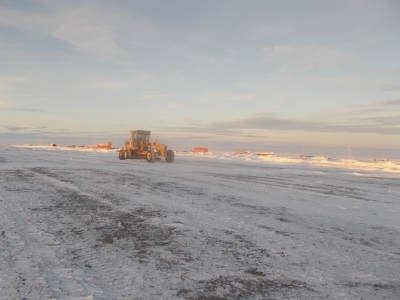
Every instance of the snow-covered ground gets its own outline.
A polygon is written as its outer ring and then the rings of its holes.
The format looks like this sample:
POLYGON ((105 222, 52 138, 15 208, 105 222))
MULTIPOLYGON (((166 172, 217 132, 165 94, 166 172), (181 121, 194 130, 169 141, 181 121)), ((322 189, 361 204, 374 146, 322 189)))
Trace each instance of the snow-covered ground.
POLYGON ((177 153, 174 163, 158 162, 151 164, 143 160, 119 160, 115 151, 23 146, 0 146, 0 299, 292 299, 400 299, 400 163, 312 158, 237 156, 229 154, 196 155, 177 153))

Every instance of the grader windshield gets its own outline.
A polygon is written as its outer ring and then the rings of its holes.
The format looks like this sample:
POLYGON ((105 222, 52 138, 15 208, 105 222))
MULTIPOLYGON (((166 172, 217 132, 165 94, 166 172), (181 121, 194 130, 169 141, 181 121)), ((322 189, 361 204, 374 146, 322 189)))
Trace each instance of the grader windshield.
POLYGON ((132 130, 131 133, 131 137, 132 145, 136 148, 140 148, 139 142, 140 143, 146 145, 149 143, 150 133, 150 131, 134 130, 132 130))

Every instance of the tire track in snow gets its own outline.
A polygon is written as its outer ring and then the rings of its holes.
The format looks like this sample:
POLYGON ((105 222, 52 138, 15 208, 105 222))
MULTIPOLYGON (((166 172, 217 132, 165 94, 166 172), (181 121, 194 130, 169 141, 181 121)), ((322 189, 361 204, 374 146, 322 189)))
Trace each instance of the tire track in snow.
POLYGON ((5 281, 14 286, 15 293, 12 295, 6 295, 5 298, 15 299, 17 298, 38 299, 59 298, 63 295, 80 297, 85 295, 82 286, 78 283, 81 279, 74 280, 70 274, 72 269, 65 268, 58 258, 60 254, 60 244, 53 235, 46 232, 40 223, 36 222, 35 216, 31 214, 28 201, 32 199, 29 190, 29 182, 31 179, 27 174, 22 171, 14 172, 7 172, 7 176, 5 182, 8 192, 3 193, 2 200, 6 198, 5 205, 7 212, 3 220, 7 222, 2 226, 6 242, 2 243, 5 248, 3 253, 8 253, 9 257, 2 257, 2 265, 5 265, 4 259, 7 262, 6 269, 11 276, 5 276, 5 281), (24 191, 25 197, 21 198, 20 191, 24 191), (23 181, 24 188, 21 188, 21 181, 23 181), (18 187, 13 186, 18 182, 18 187))
MULTIPOLYGON (((208 225, 205 232, 195 234, 199 237, 204 236, 203 240, 192 239, 193 233, 189 235, 185 231, 182 236, 186 236, 187 243, 178 242, 170 247, 169 251, 173 254, 167 256, 164 248, 164 257, 159 260, 158 267, 162 269, 167 267, 173 270, 172 261, 189 263, 192 270, 198 270, 198 274, 207 274, 207 269, 213 269, 216 274, 220 272, 215 268, 218 263, 218 257, 223 258, 226 262, 230 262, 226 266, 222 265, 221 268, 225 273, 230 267, 234 266, 234 270, 242 269, 244 271, 248 270, 257 260, 246 258, 246 255, 254 256, 255 252, 251 250, 253 244, 247 242, 248 238, 244 238, 245 244, 239 243, 240 235, 234 235, 233 239, 226 238, 223 234, 217 234, 217 237, 213 237, 218 230, 218 226, 235 228, 235 231, 243 233, 243 229, 231 224, 227 224, 217 219, 211 214, 206 202, 203 202, 208 195, 207 189, 198 189, 195 184, 181 184, 186 181, 180 178, 180 185, 164 185, 157 189, 154 180, 149 180, 150 174, 145 173, 142 179, 138 179, 139 183, 134 187, 139 189, 142 195, 150 194, 165 199, 174 200, 169 198, 171 189, 175 189, 178 191, 171 194, 175 197, 178 194, 178 198, 184 200, 185 192, 189 195, 191 199, 190 205, 185 205, 184 201, 178 201, 175 205, 174 201, 167 201, 169 207, 171 204, 176 206, 176 211, 191 212, 195 207, 195 214, 199 215, 198 219, 192 214, 194 224, 200 224, 206 221, 208 225), (210 245, 213 245, 215 251, 210 251, 210 245), (205 257, 208 262, 204 264, 205 261, 200 258, 205 257), (223 252, 227 249, 234 249, 231 251, 223 252), (201 207, 197 206, 200 204, 195 201, 201 202, 201 207), (223 253, 220 257, 218 253, 223 253), (244 266, 248 266, 247 270, 244 266), (184 250, 185 248, 190 251, 184 250)), ((300 261, 307 262, 307 265, 315 265, 318 261, 329 265, 329 256, 339 258, 338 254, 335 250, 340 248, 329 235, 327 241, 326 238, 319 239, 325 247, 334 249, 327 251, 326 255, 322 254, 319 246, 313 250, 309 248, 307 252, 303 252, 304 257, 300 261)), ((299 231, 292 227, 291 222, 285 222, 283 218, 289 219, 293 219, 293 215, 287 212, 283 213, 271 210, 270 215, 280 223, 272 222, 266 230, 273 228, 277 232, 276 228, 282 227, 281 232, 291 232, 294 237, 298 234, 303 234, 302 230, 299 231)), ((282 256, 286 258, 281 264, 273 261, 269 263, 284 271, 286 264, 295 263, 299 262, 297 255, 293 255, 294 251, 287 249, 280 251, 267 245, 268 253, 274 257, 278 258, 282 256)), ((207 286, 213 287, 206 283, 209 282, 199 278, 195 278, 190 274, 186 279, 190 284, 185 285, 179 291, 186 291, 185 298, 196 297, 189 291, 194 290, 201 290, 202 282, 207 286), (193 289, 193 285, 198 287, 193 289)), ((287 240, 284 243, 288 245, 288 241, 298 249, 302 244, 312 242, 319 233, 319 229, 314 227, 312 232, 307 236, 298 242, 294 242, 293 237, 288 238, 282 237, 287 240)), ((249 213, 249 207, 243 204, 238 206, 239 210, 234 208, 235 202, 229 202, 228 210, 236 211, 243 215, 249 213)), ((325 278, 325 282, 343 281, 347 284, 348 279, 343 279, 339 272, 336 277, 329 278, 325 278)), ((237 278, 228 276, 225 280, 215 282, 227 288, 227 282, 237 282, 237 278)), ((254 229, 247 228, 248 236, 255 235, 255 232, 261 228, 260 224, 255 224, 254 229)), ((282 244, 283 242, 282 238, 268 237, 271 243, 274 239, 277 245, 282 244)), ((327 274, 322 274, 315 269, 315 277, 324 278, 327 274)), ((163 206, 164 205, 157 200, 146 199, 152 203, 163 206)), ((303 223, 301 228, 307 227, 307 222, 303 223)), ((206 182, 202 186, 209 186, 210 181, 206 182)), ((258 263, 262 265, 267 263, 259 260, 258 263)), ((113 174, 117 182, 121 179, 113 174)), ((352 257, 348 257, 342 262, 344 263, 352 257)), ((224 210, 221 206, 218 211, 224 210)), ((234 290, 228 289, 231 294, 234 290)), ((236 199, 239 203, 244 201, 236 199)), ((217 215, 221 218, 221 212, 217 215)), ((188 224, 187 219, 183 223, 188 224)), ((201 180, 206 180, 203 176, 201 180)), ((284 282, 281 287, 285 287, 284 282)), ((390 283, 386 286, 390 288, 390 283)), ((297 217, 297 223, 300 219, 297 217)), ((152 259, 156 258, 150 255, 152 259)), ((213 278, 210 282, 214 282, 213 278)), ((245 225, 248 228, 249 224, 245 225)), ((271 276, 276 276, 271 273, 271 276)))
MULTIPOLYGON (((75 186, 60 180, 57 176, 42 169, 34 169, 34 172, 40 172, 40 177, 53 184, 53 194, 58 195, 52 199, 51 207, 42 207, 49 212, 47 223, 51 224, 55 222, 53 214, 62 213, 68 217, 72 230, 63 225, 59 228, 63 230, 64 243, 73 245, 66 255, 73 267, 83 267, 85 275, 97 286, 101 286, 101 293, 93 293, 96 299, 121 299, 126 297, 147 298, 146 292, 152 285, 156 286, 158 282, 165 281, 153 271, 152 276, 148 275, 149 271, 139 266, 142 262, 136 260, 142 258, 145 262, 147 258, 146 251, 149 242, 157 242, 156 237, 142 236, 131 227, 132 220, 135 225, 139 226, 145 220, 135 215, 149 213, 143 208, 130 213, 118 211, 118 206, 112 206, 108 200, 99 198, 95 195, 80 190, 75 186), (124 241, 131 236, 136 236, 135 243, 125 245, 124 241), (132 249, 128 246, 139 249, 132 249)), ((145 233, 154 232, 149 225, 144 225, 145 233)))
MULTIPOLYGON (((113 267, 121 265, 113 260, 109 265, 98 265, 102 257, 109 257, 111 252, 124 253, 118 257, 118 261, 125 261, 125 265, 130 265, 129 270, 139 270, 136 259, 147 271, 140 276, 144 292, 154 285, 153 290, 158 291, 154 287, 164 282, 163 297, 169 285, 170 296, 176 295, 180 290, 186 298, 197 297, 195 291, 206 282, 202 279, 195 276, 194 270, 197 270, 208 278, 215 278, 216 274, 211 274, 208 270, 218 263, 218 254, 230 247, 231 251, 224 253, 224 258, 233 261, 226 266, 222 264, 220 274, 232 273, 219 284, 224 284, 227 293, 236 293, 240 290, 230 285, 240 280, 246 282, 247 288, 239 293, 243 296, 252 294, 257 290, 251 291, 251 286, 265 282, 264 286, 269 286, 271 291, 278 286, 281 291, 286 290, 289 294, 291 289, 299 293, 299 289, 304 289, 304 284, 299 283, 293 286, 290 280, 265 279, 261 277, 255 280, 253 273, 257 275, 257 271, 249 271, 249 262, 255 260, 245 255, 246 251, 251 251, 256 256, 260 256, 256 260, 264 260, 265 254, 257 246, 250 243, 243 237, 236 235, 228 235, 226 242, 213 238, 210 229, 203 233, 205 240, 199 240, 188 237, 189 243, 178 239, 172 239, 169 231, 174 230, 179 237, 186 233, 175 229, 176 225, 169 228, 164 226, 156 226, 156 230, 163 232, 157 240, 157 234, 151 237, 147 236, 152 230, 153 225, 146 224, 146 219, 162 216, 156 212, 143 209, 137 210, 127 218, 121 213, 108 207, 106 215, 102 215, 102 209, 98 210, 96 214, 108 219, 98 225, 96 220, 92 221, 96 234, 102 233, 100 241, 106 246, 95 245, 96 251, 76 252, 77 256, 74 259, 90 267, 97 282, 109 287, 104 292, 117 298, 116 290, 125 292, 124 295, 131 295, 132 290, 127 287, 138 286, 128 278, 137 278, 138 274, 118 276, 119 271, 113 271, 113 267), (141 235, 145 235, 144 243, 149 245, 139 245, 139 251, 130 254, 133 259, 127 259, 129 247, 136 248, 141 235), (134 240, 124 240, 119 238, 122 232, 126 232, 123 227, 126 226, 134 240), (165 278, 171 278, 170 273, 174 273, 173 277, 178 278, 175 288, 171 286, 171 282, 165 282, 165 278), (236 268, 241 265, 243 274, 239 278, 234 276, 235 272, 231 267, 236 268), (126 225, 130 223, 139 230, 139 235, 135 232, 135 228, 126 225), (113 215, 121 226, 112 223, 113 215), (145 215, 145 219, 141 220, 136 217, 138 215, 145 215), (159 247, 163 248, 160 257, 157 251, 159 247), (248 250, 234 250, 245 246, 248 250), (181 280, 182 275, 186 276, 186 283, 181 280), (210 253, 211 246, 218 248, 210 253), (187 271, 186 265, 190 266, 191 272, 187 271), (105 275, 100 271, 109 270, 105 275), (140 228, 142 222, 144 227, 140 228), (159 239, 162 243, 157 243, 159 239)), ((62 210, 67 214, 69 206, 79 213, 79 206, 92 201, 87 198, 81 199, 73 193, 78 192, 75 186, 66 191, 60 190, 58 194, 63 194, 62 201, 75 198, 74 205, 64 205, 62 210), (71 189, 75 191, 71 193, 71 189)), ((51 177, 51 181, 57 180, 55 175, 46 174, 51 177)), ((95 204, 91 203, 86 209, 92 210, 95 204)), ((145 180, 148 184, 143 187, 146 191, 149 187, 149 181, 145 180)), ((64 178, 61 185, 66 186, 64 178)))

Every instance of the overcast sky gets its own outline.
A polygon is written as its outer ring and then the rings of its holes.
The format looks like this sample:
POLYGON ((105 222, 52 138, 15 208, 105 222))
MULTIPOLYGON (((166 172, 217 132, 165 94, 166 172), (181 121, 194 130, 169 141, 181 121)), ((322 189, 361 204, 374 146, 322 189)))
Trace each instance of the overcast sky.
POLYGON ((110 1, 0 0, 0 136, 4 143, 51 141, 61 137, 70 143, 74 140, 92 142, 121 141, 128 138, 130 129, 146 129, 173 144, 186 140, 188 148, 218 141, 233 145, 237 142, 302 144, 325 146, 382 147, 400 149, 400 0, 355 1, 232 1, 172 1, 156 0, 134 1, 110 1))

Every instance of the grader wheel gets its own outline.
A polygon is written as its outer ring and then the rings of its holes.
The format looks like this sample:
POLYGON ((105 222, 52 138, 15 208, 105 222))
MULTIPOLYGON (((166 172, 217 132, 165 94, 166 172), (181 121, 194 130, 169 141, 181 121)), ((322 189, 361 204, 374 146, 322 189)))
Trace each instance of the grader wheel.
POLYGON ((147 161, 152 163, 153 162, 155 161, 155 155, 153 151, 151 150, 149 150, 146 155, 146 159, 147 161))
POLYGON ((174 154, 173 150, 167 150, 167 154, 165 158, 166 160, 166 162, 171 163, 174 161, 174 154))

